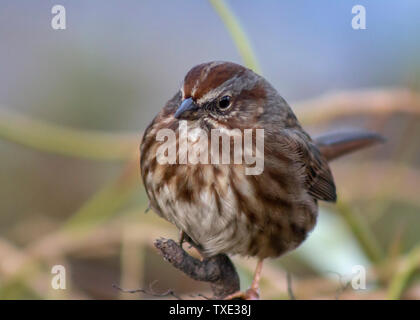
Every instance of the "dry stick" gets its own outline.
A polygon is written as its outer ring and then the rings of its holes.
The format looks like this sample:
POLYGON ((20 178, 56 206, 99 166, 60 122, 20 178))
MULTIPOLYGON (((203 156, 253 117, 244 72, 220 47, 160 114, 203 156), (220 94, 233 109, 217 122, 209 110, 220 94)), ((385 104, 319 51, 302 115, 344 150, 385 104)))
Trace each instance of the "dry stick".
POLYGON ((286 273, 287 279, 287 289, 289 296, 290 300, 296 300, 296 298, 293 292, 292 285, 292 277, 290 272, 288 272, 286 273))
POLYGON ((157 239, 154 244, 163 256, 165 260, 194 280, 209 282, 212 290, 214 299, 221 299, 239 290, 240 286, 239 277, 233 264, 227 255, 221 254, 205 259, 201 261, 191 256, 179 245, 174 241, 170 239, 165 239, 157 239))
POLYGON ((132 294, 137 293, 141 293, 152 296, 157 297, 164 297, 171 296, 179 300, 183 300, 171 289, 168 289, 168 290, 162 293, 155 293, 152 287, 155 282, 153 282, 150 286, 150 290, 147 290, 142 288, 130 290, 131 289, 124 289, 115 284, 112 285, 112 287, 124 293, 130 293, 132 294))

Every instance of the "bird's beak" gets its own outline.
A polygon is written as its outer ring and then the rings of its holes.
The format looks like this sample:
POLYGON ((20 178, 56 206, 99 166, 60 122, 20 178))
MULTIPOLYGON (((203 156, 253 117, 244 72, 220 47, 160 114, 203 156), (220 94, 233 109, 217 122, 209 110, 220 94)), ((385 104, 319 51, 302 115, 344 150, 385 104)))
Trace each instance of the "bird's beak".
POLYGON ((192 98, 186 98, 188 99, 184 99, 181 104, 176 111, 174 117, 178 119, 186 112, 190 111, 194 111, 198 110, 198 106, 195 103, 192 98))

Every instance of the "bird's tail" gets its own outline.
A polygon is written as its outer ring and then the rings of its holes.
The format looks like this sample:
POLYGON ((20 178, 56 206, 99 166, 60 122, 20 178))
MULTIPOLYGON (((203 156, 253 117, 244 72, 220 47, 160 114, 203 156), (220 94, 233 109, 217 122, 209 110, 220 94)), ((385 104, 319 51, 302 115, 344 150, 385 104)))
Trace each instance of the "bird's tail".
POLYGON ((377 143, 384 142, 385 140, 381 135, 374 133, 366 131, 358 130, 351 130, 353 131, 333 132, 327 133, 314 139, 317 146, 324 157, 329 161, 341 156, 366 147, 373 145, 377 143))

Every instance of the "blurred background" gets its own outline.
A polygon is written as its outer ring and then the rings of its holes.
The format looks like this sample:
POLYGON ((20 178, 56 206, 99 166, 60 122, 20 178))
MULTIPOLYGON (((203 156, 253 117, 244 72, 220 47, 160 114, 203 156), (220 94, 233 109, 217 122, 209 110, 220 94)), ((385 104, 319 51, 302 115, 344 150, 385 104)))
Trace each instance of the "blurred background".
MULTIPOLYGON (((157 237, 178 238, 177 230, 152 212, 144 213, 148 204, 138 169, 138 148, 143 130, 165 103, 180 87, 184 75, 193 65, 212 60, 244 61, 223 19, 214 9, 220 1, 101 1, 97 0, 25 1, 2 0, 0 8, 0 299, 155 299, 151 295, 126 293, 114 288, 113 283, 125 289, 152 288, 155 293, 171 289, 185 298, 197 293, 210 294, 209 285, 190 280, 163 260, 152 246, 157 237), (51 8, 58 3, 66 8, 66 30, 53 30, 51 8), (66 271, 66 290, 53 290, 51 267, 62 264, 66 271)), ((339 197, 337 205, 321 205, 318 227, 299 249, 264 265, 261 294, 264 299, 288 299, 286 273, 291 273, 294 296, 303 299, 420 299, 420 197, 420 125, 420 16, 420 1, 409 1, 249 1, 229 0, 227 4, 250 42, 261 72, 290 104, 309 133, 314 134, 346 128, 363 128, 384 134, 387 142, 335 161, 332 166, 339 197), (358 3, 366 7, 366 30, 351 29, 352 7, 358 3), (355 290, 349 284, 358 265, 366 269, 366 290, 355 290)), ((234 257, 244 289, 250 284, 256 260, 234 257)))

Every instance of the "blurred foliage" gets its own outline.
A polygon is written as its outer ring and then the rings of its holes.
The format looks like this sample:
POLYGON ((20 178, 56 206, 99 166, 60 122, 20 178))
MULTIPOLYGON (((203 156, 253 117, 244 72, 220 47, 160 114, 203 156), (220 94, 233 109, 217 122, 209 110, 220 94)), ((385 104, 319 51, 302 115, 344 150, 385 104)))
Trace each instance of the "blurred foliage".
MULTIPOLYGON (((70 216, 65 214, 44 218, 28 209, 23 220, 17 219, 2 229, 5 235, 0 238, 0 298, 6 299, 71 298, 138 298, 138 296, 120 292, 112 288, 112 282, 129 289, 147 286, 158 279, 153 288, 164 291, 170 287, 187 296, 193 293, 208 291, 207 285, 194 282, 161 260, 152 247, 153 240, 159 236, 178 237, 175 228, 153 214, 143 214, 147 206, 147 198, 141 185, 138 164, 140 135, 135 133, 113 133, 96 130, 83 130, 39 120, 3 109, 0 115, 0 138, 45 154, 32 155, 29 151, 20 159, 13 159, 17 147, 2 144, 0 148, 8 152, 7 161, 16 165, 15 171, 7 172, 9 180, 18 179, 30 182, 23 168, 38 165, 47 168, 43 176, 30 185, 25 192, 46 191, 38 184, 45 176, 67 192, 75 192, 77 196, 68 194, 73 206, 79 206, 70 216), (60 263, 69 266, 69 289, 64 292, 51 290, 51 266, 60 263), (84 187, 86 180, 94 180, 97 184, 84 187)), ((420 175, 418 141, 419 137, 420 97, 415 89, 376 89, 374 90, 341 92, 297 103, 295 109, 304 126, 314 129, 359 124, 383 134, 389 138, 387 145, 373 148, 332 165, 337 182, 340 200, 336 206, 325 205, 319 214, 328 216, 324 209, 334 213, 337 219, 322 222, 326 228, 308 240, 322 250, 320 254, 310 254, 304 248, 275 261, 269 261, 264 268, 262 283, 262 298, 287 299, 285 270, 294 273, 293 289, 297 298, 387 298, 392 299, 407 298, 420 299, 420 284, 417 277, 420 264, 420 235, 418 231, 420 201, 418 197, 420 175), (338 278, 331 277, 331 271, 318 267, 338 254, 323 248, 345 234, 345 247, 339 249, 345 255, 350 255, 350 246, 367 261, 369 290, 362 292, 352 290, 344 286, 339 272, 338 278)), ((121 96, 130 100, 131 89, 97 75, 101 72, 84 70, 83 75, 91 73, 91 77, 82 77, 74 70, 74 88, 79 88, 66 103, 74 107, 74 114, 87 121, 100 117, 100 106, 120 103, 121 96), (118 93, 111 102, 103 100, 101 93, 117 88, 118 93), (94 113, 86 117, 84 106, 94 103, 94 113)), ((239 22, 224 1, 210 0, 211 4, 225 25, 240 53, 245 65, 260 73, 260 68, 246 35, 239 22)), ((253 260, 235 257, 243 286, 249 285, 254 266, 253 260)), ((410 88, 419 87, 417 77, 410 88)), ((113 120, 110 112, 104 122, 113 120)), ((46 197, 54 198, 53 189, 46 197)))

